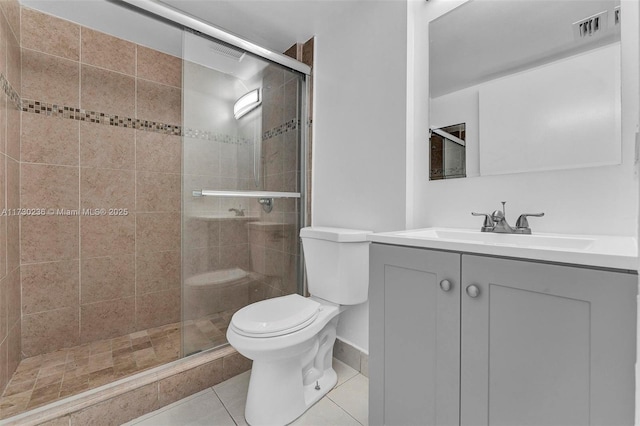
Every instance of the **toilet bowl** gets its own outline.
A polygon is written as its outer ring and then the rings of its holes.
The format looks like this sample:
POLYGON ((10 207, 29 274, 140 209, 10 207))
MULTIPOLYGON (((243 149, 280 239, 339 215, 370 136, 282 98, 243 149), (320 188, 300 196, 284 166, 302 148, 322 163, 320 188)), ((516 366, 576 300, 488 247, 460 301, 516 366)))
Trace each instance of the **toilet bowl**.
POLYGON ((294 421, 337 384, 337 376, 332 367, 332 354, 339 314, 349 306, 367 301, 368 277, 368 243, 365 237, 371 232, 336 228, 303 228, 300 232, 305 253, 310 298, 294 294, 257 302, 241 309, 233 315, 227 334, 228 341, 240 353, 253 361, 245 411, 245 419, 251 426, 266 425, 284 425, 294 421))
POLYGON ((255 309, 235 314, 227 333, 228 342, 246 357, 253 360, 251 375, 245 410, 245 418, 250 425, 284 425, 296 419, 337 383, 337 376, 330 363, 340 307, 325 301, 308 299, 298 295, 290 295, 255 303, 249 306, 255 309), (248 314, 242 319, 238 319, 238 314, 248 314))

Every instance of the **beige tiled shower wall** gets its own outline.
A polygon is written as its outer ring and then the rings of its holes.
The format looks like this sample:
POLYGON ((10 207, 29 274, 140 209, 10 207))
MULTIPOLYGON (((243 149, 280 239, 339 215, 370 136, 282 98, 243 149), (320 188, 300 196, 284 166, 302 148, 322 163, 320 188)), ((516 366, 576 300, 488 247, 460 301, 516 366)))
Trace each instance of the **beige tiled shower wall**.
MULTIPOLYGON (((120 125, 111 125, 78 119, 79 112, 67 114, 36 113, 31 110, 22 112, 20 201, 22 208, 46 209, 46 216, 21 216, 22 303, 15 305, 22 308, 22 354, 29 357, 62 348, 180 321, 181 169, 181 137, 174 133, 132 128, 131 121, 137 119, 176 126, 181 124, 182 60, 178 58, 27 8, 22 8, 22 78, 21 85, 23 102, 38 102, 81 109, 111 116, 120 125), (82 211, 106 208, 106 214, 88 215, 82 211)), ((13 295, 4 282, 1 293, 4 300, 13 295)), ((7 163, 17 171, 17 163, 7 151, 7 163)))
POLYGON ((20 113, 19 106, 15 101, 19 96, 21 85, 20 22, 20 7, 16 0, 0 0, 0 72, 3 83, 0 92, 0 182, 0 259, 0 393, 4 388, 20 361, 21 343, 21 328, 20 307, 21 303, 20 278, 19 216, 8 214, 7 209, 19 209, 20 165, 20 113))

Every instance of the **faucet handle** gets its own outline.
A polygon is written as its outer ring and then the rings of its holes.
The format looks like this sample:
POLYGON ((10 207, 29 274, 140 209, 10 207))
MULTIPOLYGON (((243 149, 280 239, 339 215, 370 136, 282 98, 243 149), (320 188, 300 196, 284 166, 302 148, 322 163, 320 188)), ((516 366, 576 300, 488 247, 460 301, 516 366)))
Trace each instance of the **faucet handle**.
POLYGON ((545 213, 537 213, 533 214, 527 213, 528 214, 523 214, 518 217, 516 224, 516 229, 517 229, 519 233, 526 233, 530 234, 531 232, 527 218, 527 217, 531 216, 532 217, 543 217, 545 213))
POLYGON ((492 218, 492 215, 484 213, 478 213, 472 212, 470 213, 474 216, 484 216, 485 218, 483 225, 481 228, 481 232, 491 232, 495 226, 495 224, 492 218))

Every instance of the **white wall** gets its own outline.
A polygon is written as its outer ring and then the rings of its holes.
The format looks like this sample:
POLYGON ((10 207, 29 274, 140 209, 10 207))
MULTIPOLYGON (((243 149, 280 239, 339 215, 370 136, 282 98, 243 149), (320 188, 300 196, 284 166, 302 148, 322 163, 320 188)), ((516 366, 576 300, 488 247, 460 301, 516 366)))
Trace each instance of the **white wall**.
MULTIPOLYGON (((637 1, 622 0, 622 14, 629 17, 622 27, 622 165, 614 166, 469 178, 428 182, 427 141, 429 106, 427 92, 413 101, 413 117, 422 117, 422 121, 416 120, 416 135, 409 143, 414 151, 414 173, 407 177, 413 186, 413 227, 435 226, 477 228, 481 225, 479 219, 470 215, 471 211, 490 212, 500 207, 500 201, 507 201, 507 217, 512 222, 520 212, 545 211, 546 217, 530 221, 534 231, 637 236, 638 180, 634 162, 636 125, 638 121, 638 22, 630 17, 637 16, 637 1)), ((428 57, 428 22, 453 8, 460 1, 432 0, 427 3, 414 5, 415 32, 422 36, 416 38, 415 53, 428 57)), ((414 65, 414 74, 428 81, 428 59, 424 59, 414 65)))
MULTIPOLYGON (((313 169, 313 225, 385 231, 404 228, 406 199, 405 185, 406 105, 406 33, 407 5, 404 1, 361 1, 358 6, 317 27, 315 46, 314 76, 313 169)), ((368 302, 350 309, 341 316, 338 332, 340 338, 368 352, 368 302)))

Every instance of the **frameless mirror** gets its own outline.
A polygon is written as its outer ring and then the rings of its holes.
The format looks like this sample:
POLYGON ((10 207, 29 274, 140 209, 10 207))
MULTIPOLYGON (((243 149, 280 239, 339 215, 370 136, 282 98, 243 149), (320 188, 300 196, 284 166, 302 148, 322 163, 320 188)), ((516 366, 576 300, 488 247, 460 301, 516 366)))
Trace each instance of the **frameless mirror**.
MULTIPOLYGON (((620 37, 620 0, 593 0, 587 1, 565 0, 518 0, 508 1, 486 0, 471 0, 429 23, 430 129, 442 129, 454 123, 465 123, 465 176, 491 175, 619 164, 621 160, 620 37)), ((439 163, 432 161, 431 179, 440 179, 433 168, 439 163)))

